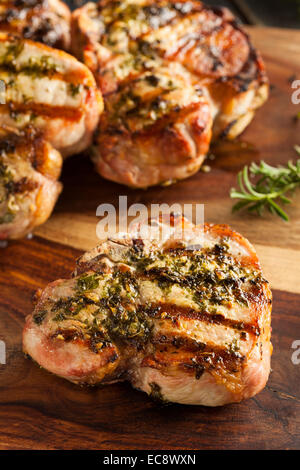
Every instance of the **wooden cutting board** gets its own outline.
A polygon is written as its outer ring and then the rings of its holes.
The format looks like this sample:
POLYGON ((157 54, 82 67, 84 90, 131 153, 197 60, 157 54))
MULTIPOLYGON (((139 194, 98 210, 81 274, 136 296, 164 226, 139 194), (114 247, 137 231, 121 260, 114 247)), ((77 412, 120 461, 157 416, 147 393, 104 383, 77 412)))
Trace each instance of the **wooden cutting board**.
POLYGON ((291 76, 300 77, 300 31, 258 28, 250 30, 253 40, 264 56, 272 86, 269 100, 237 143, 219 145, 215 151, 217 157, 209 163, 211 171, 205 174, 201 172, 189 179, 167 188, 154 187, 146 191, 135 191, 103 180, 95 173, 89 160, 82 156, 74 157, 66 162, 62 177, 65 189, 50 220, 37 230, 33 239, 13 242, 0 251, 0 339, 6 342, 8 363, 0 366, 0 449, 8 449, 256 449, 300 448, 300 365, 294 365, 291 359, 293 342, 300 339, 300 195, 295 195, 293 206, 289 208, 290 222, 286 223, 269 215, 259 218, 245 214, 232 215, 228 189, 235 185, 237 172, 246 163, 263 159, 276 165, 297 158, 292 146, 300 141, 300 123, 292 120, 299 108, 291 103, 291 76), (274 298, 272 342, 274 346, 271 376, 265 389, 257 396, 240 404, 217 408, 172 405, 162 408, 155 404, 144 394, 134 390, 126 383, 91 389, 82 389, 48 373, 23 356, 21 348, 21 335, 25 317, 32 309, 31 298, 34 291, 56 278, 68 276, 74 266, 74 259, 97 243, 96 232, 96 207, 103 202, 118 204, 118 195, 128 195, 128 205, 135 202, 152 203, 196 202, 205 204, 205 221, 227 223, 250 239, 258 250, 266 276, 271 282, 274 298))

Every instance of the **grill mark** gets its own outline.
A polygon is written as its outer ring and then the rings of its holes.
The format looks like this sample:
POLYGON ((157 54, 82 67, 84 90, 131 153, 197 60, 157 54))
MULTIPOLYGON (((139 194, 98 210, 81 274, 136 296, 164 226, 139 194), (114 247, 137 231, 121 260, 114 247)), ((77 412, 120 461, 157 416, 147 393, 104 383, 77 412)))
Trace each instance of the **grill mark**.
MULTIPOLYGON (((91 81, 89 76, 87 74, 86 69, 75 57, 71 57, 62 51, 54 51, 45 44, 32 41, 34 40, 21 38, 16 34, 8 32, 0 31, 0 43, 4 44, 7 52, 11 46, 31 47, 34 51, 29 56, 38 55, 38 59, 45 56, 52 59, 54 67, 58 67, 65 66, 69 69, 72 63, 77 64, 78 68, 76 69, 67 70, 63 72, 55 70, 47 70, 41 73, 42 76, 46 76, 73 83, 75 85, 83 84, 89 86, 91 81)), ((26 62, 22 65, 18 65, 18 57, 21 52, 20 50, 15 59, 16 65, 10 62, 6 64, 0 63, 0 69, 17 73, 21 73, 22 71, 26 71, 26 62)), ((29 72, 32 65, 29 65, 29 72)))
MULTIPOLYGON (((268 84, 269 82, 268 78, 265 72, 263 63, 259 53, 255 49, 251 43, 248 35, 238 25, 233 22, 231 22, 234 28, 239 30, 243 34, 246 39, 249 48, 249 52, 248 59, 244 63, 240 72, 233 76, 220 76, 216 78, 215 84, 224 83, 228 85, 234 89, 237 93, 241 93, 245 92, 251 88, 256 88, 265 84, 268 84)), ((225 137, 229 131, 229 130, 225 133, 225 137)))
MULTIPOLYGON (((173 128, 173 124, 179 119, 183 119, 198 108, 203 103, 199 102, 194 102, 182 107, 178 105, 165 114, 160 117, 152 124, 148 125, 144 128, 140 130, 134 132, 131 134, 138 136, 146 137, 154 133, 163 131, 164 135, 170 133, 170 134, 176 136, 178 131, 173 128)), ((203 132, 205 131, 209 122, 208 118, 203 127, 203 132)))
MULTIPOLYGON (((166 303, 160 303, 154 303, 150 305, 143 305, 138 308, 146 310, 150 317, 155 317, 156 313, 160 314, 163 310, 176 320, 177 317, 182 317, 199 320, 208 323, 221 325, 241 331, 246 331, 259 337, 260 331, 256 321, 252 324, 246 322, 228 318, 219 313, 212 314, 207 311, 202 311, 194 309, 190 307, 177 306, 176 304, 166 303)), ((262 280, 262 285, 252 285, 250 280, 250 289, 246 292, 247 300, 251 303, 265 303, 264 296, 264 283, 268 281, 262 280)), ((101 259, 107 257, 107 255, 103 253, 83 264, 79 264, 80 268, 77 274, 82 272, 87 269, 91 269, 96 272, 102 272, 101 259)), ((159 273, 153 272, 143 272, 135 271, 134 275, 136 279, 141 281, 146 280, 157 282, 159 273)), ((170 283, 177 284, 183 288, 186 287, 185 281, 188 281, 184 278, 180 278, 175 277, 170 279, 170 283)), ((173 276, 171 272, 169 276, 173 276)), ((167 277, 162 280, 167 279, 167 277)))
MULTIPOLYGON (((180 55, 180 53, 189 51, 196 46, 198 37, 196 37, 196 32, 192 32, 185 35, 181 38, 178 41, 178 46, 176 50, 170 55, 166 52, 166 55, 176 61, 176 56, 180 55)), ((197 35, 200 36, 200 34, 197 35)))
MULTIPOLYGON (((170 110, 153 122, 153 124, 149 123, 146 124, 145 127, 138 130, 128 130, 126 121, 131 117, 130 115, 126 116, 122 116, 122 122, 124 123, 122 129, 120 128, 120 124, 114 125, 108 124, 106 130, 103 129, 102 134, 105 135, 105 133, 111 135, 128 134, 137 137, 146 137, 152 134, 162 131, 166 133, 178 133, 172 126, 178 119, 182 119, 184 118, 194 111, 201 105, 206 104, 200 101, 198 102, 193 102, 185 106, 180 107, 179 105, 170 110)), ((203 131, 205 131, 208 121, 204 123, 203 131)), ((106 117, 103 113, 102 118, 103 122, 106 117)), ((138 122, 144 119, 143 117, 139 117, 138 122)), ((141 103, 141 107, 147 103, 141 103)), ((108 118, 109 120, 109 113, 108 118)))
POLYGON ((65 119, 71 121, 79 121, 83 114, 83 110, 80 108, 73 108, 61 106, 53 106, 44 104, 30 103, 27 104, 23 103, 19 103, 11 101, 11 102, 1 105, 0 114, 6 113, 10 114, 15 112, 16 113, 27 113, 34 114, 48 118, 58 118, 65 119))
POLYGON ((24 177, 19 180, 13 183, 13 193, 17 194, 21 194, 27 192, 29 192, 33 191, 39 187, 39 186, 38 182, 28 179, 30 178, 24 177))
POLYGON ((197 320, 214 325, 221 325, 235 330, 242 331, 258 336, 260 335, 260 329, 257 322, 247 323, 227 318, 220 314, 214 314, 204 311, 199 311, 191 308, 168 303, 156 303, 158 304, 153 304, 149 307, 144 306, 149 316, 156 318, 160 318, 163 313, 168 314, 175 323, 178 319, 183 318, 189 320, 197 320))
MULTIPOLYGON (((85 87, 89 87, 89 85, 85 85, 85 82, 88 82, 87 77, 84 71, 79 70, 73 71, 66 71, 65 73, 56 71, 44 71, 36 75, 34 71, 32 73, 33 77, 38 79, 49 78, 54 80, 63 81, 67 83, 71 83, 75 86, 83 84, 85 87)), ((18 68, 11 65, 4 64, 0 64, 0 71, 10 72, 16 75, 21 74, 30 75, 30 71, 27 72, 28 68, 21 66, 18 70, 18 68)), ((48 55, 46 50, 44 55, 48 55)), ((49 53, 49 57, 53 57, 50 55, 49 53)), ((73 61, 76 61, 75 57, 73 61)))
POLYGON ((190 338, 181 334, 171 335, 166 334, 162 333, 158 333, 151 339, 151 343, 155 345, 163 345, 174 348, 180 350, 179 352, 203 353, 212 354, 212 353, 216 354, 221 355, 225 353, 233 358, 240 357, 241 354, 228 348, 213 344, 205 342, 201 342, 190 338))
MULTIPOLYGON (((186 14, 176 16, 174 27, 178 26, 180 23, 183 25, 186 19, 189 19, 189 26, 193 26, 193 23, 196 19, 197 23, 197 28, 191 32, 189 32, 189 27, 186 27, 184 31, 179 33, 176 37, 176 41, 178 45, 177 49, 170 55, 167 51, 168 47, 160 49, 160 42, 157 48, 154 47, 157 53, 162 56, 174 57, 182 50, 192 41, 196 41, 199 36, 205 34, 201 30, 203 25, 203 21, 199 21, 199 15, 204 11, 203 5, 201 9, 194 9, 186 14)), ((143 35, 147 39, 155 30, 151 30, 151 31, 143 35)), ((161 31, 164 27, 169 25, 169 23, 160 27, 161 31)), ((163 40, 168 39, 168 35, 164 35, 163 40)), ((171 21, 172 27, 174 22, 171 21)))
MULTIPOLYGON (((205 248, 200 244, 189 245, 189 248, 177 246, 173 247, 172 246, 164 250, 164 253, 174 255, 178 257, 184 256, 191 257, 198 255, 204 255, 202 256, 211 255, 215 255, 217 259, 223 260, 221 259, 225 257, 230 258, 232 262, 236 262, 237 257, 236 257, 231 253, 227 252, 223 245, 221 240, 218 244, 217 239, 213 246, 205 248)), ((203 229, 203 236, 204 234, 205 226, 203 229)))
MULTIPOLYGON (((253 258, 253 253, 241 256, 242 255, 234 255, 233 253, 225 251, 222 244, 222 239, 227 238, 223 236, 219 243, 216 239, 214 246, 205 248, 200 244, 190 245, 188 250, 186 247, 177 246, 173 247, 171 246, 163 250, 163 253, 173 255, 179 257, 183 256, 192 257, 196 255, 215 255, 217 260, 221 261, 225 258, 229 259, 233 264, 238 263, 242 267, 251 267, 256 270, 260 272, 260 267, 255 264, 253 258)), ((203 235, 208 232, 207 228, 204 223, 203 231, 203 235)), ((232 239, 236 242, 238 240, 232 239)))
MULTIPOLYGON (((176 16, 165 22, 160 24, 158 28, 152 28, 149 21, 149 30, 141 34, 136 38, 133 39, 136 41, 144 41, 149 43, 151 51, 156 57, 158 59, 163 59, 168 57, 168 53, 162 50, 155 45, 155 40, 151 44, 147 39, 153 32, 164 28, 170 25, 177 25, 181 22, 187 18, 192 17, 191 20, 199 15, 203 11, 205 10, 204 5, 201 4, 197 5, 193 4, 190 9, 191 10, 184 11, 186 4, 182 4, 182 8, 173 6, 176 12, 176 16)), ((187 42, 189 42, 191 38, 186 34, 180 39, 182 44, 178 46, 177 50, 173 52, 171 56, 173 61, 175 56, 178 54, 182 48, 186 47, 187 42)), ((131 72, 128 77, 124 81, 122 78, 121 82, 122 84, 132 80, 131 72)), ((128 53, 135 55, 136 53, 129 46, 128 53)), ((110 25, 115 23, 119 19, 113 19, 110 25)), ((134 76, 139 76, 140 72, 135 71, 134 76)), ((196 32, 195 32, 190 36, 195 38, 196 32)), ((106 93, 105 96, 115 92, 106 93)), ((199 27, 201 27, 202 23, 199 23, 199 27)), ((106 32, 104 36, 107 36, 106 32)), ((103 41, 103 37, 102 37, 101 41, 103 41)))
MULTIPOLYGON (((201 3, 197 4, 193 2, 182 3, 178 2, 178 6, 176 7, 176 2, 170 2, 169 5, 166 1, 166 5, 158 5, 155 1, 148 4, 141 7, 141 8, 146 10, 154 7, 157 13, 148 15, 148 18, 146 13, 146 17, 144 20, 140 20, 140 23, 146 23, 148 27, 148 31, 144 32, 137 38, 129 34, 130 39, 138 39, 148 35, 151 32, 170 25, 177 24, 181 19, 193 14, 201 12, 204 9, 201 3), (164 8, 169 6, 170 10, 176 12, 174 17, 160 22, 158 20, 158 28, 153 28, 153 21, 155 21, 155 18, 160 18, 164 12, 164 8), (190 3, 190 9, 187 9, 187 3, 190 3)), ((115 23, 117 23, 121 20, 120 15, 115 16, 117 17, 113 17, 111 21, 105 23, 105 30, 102 38, 105 36, 109 36, 109 31, 115 23)), ((101 16, 102 12, 101 5, 98 9, 98 12, 101 16)), ((105 10, 105 4, 103 8, 105 10)))
MULTIPOLYGON (((183 19, 197 17, 198 14, 202 12, 212 13, 216 16, 208 19, 213 20, 221 19, 221 24, 216 26, 219 28, 225 27, 227 24, 232 25, 233 28, 241 33, 245 38, 250 50, 249 58, 244 65, 243 68, 248 68, 249 63, 254 65, 254 70, 249 72, 249 80, 244 79, 243 77, 236 83, 232 81, 232 86, 241 92, 245 89, 248 89, 249 85, 255 82, 263 83, 268 80, 262 66, 256 56, 253 55, 252 51, 256 53, 252 46, 248 35, 243 30, 231 14, 230 14, 225 10, 221 8, 208 6, 200 4, 197 6, 193 4, 190 10, 186 11, 182 10, 182 11, 176 9, 177 13, 175 17, 164 23, 160 24, 157 30, 161 29, 171 24, 175 24, 175 25, 183 19)), ((148 31, 140 35, 136 40, 146 39, 156 29, 151 26, 150 21, 148 31)), ((225 77, 225 81, 233 79, 231 77, 225 77)), ((214 80, 222 80, 223 77, 218 77, 214 80)), ((113 22, 118 21, 118 17, 111 21, 113 22)), ((101 8, 98 8, 99 14, 101 14, 101 8)), ((203 25, 199 21, 199 28, 203 25)), ((160 55, 158 50, 156 54, 160 55)), ((153 51, 155 49, 152 44, 153 51)))
MULTIPOLYGON (((246 91, 251 84, 256 81, 262 83, 267 80, 264 71, 260 72, 263 67, 259 62, 257 52, 252 45, 249 37, 235 21, 225 17, 223 14, 217 15, 223 18, 221 24, 216 24, 210 31, 204 32, 201 30, 203 23, 199 22, 196 30, 191 33, 186 33, 179 39, 177 49, 170 55, 166 52, 167 57, 173 60, 182 52, 189 51, 200 45, 198 38, 204 35, 210 34, 217 30, 224 30, 227 24, 231 25, 235 31, 239 31, 246 40, 246 42, 249 48, 249 54, 248 58, 245 62, 240 73, 235 76, 228 76, 228 75, 216 77, 210 73, 214 72, 224 65, 222 60, 223 55, 218 58, 214 56, 209 48, 207 51, 213 61, 213 66, 211 72, 205 72, 203 76, 213 78, 214 80, 221 81, 232 82, 233 86, 240 92, 246 91), (256 70, 248 70, 248 77, 243 77, 243 71, 249 69, 249 65, 256 70)), ((192 73, 195 73, 201 77, 203 73, 194 69, 190 70, 190 66, 181 64, 192 73)), ((216 12, 212 6, 203 6, 202 10, 213 11, 216 15, 216 12)), ((164 57, 164 52, 159 50, 159 46, 156 52, 159 56, 164 57)), ((188 15, 183 18, 185 19, 190 15, 188 15)))
POLYGON ((18 153, 24 160, 28 160, 36 171, 47 176, 44 171, 44 164, 47 163, 48 156, 48 152, 46 151, 45 142, 43 139, 42 132, 31 126, 25 128, 12 133, 11 131, 0 139, 0 153, 18 153))
MULTIPOLYGON (((230 13, 230 16, 224 9, 218 8, 214 8, 210 6, 201 5, 199 10, 194 8, 190 11, 176 15, 176 17, 171 20, 170 23, 177 23, 182 17, 187 18, 194 13, 196 14, 203 11, 213 12, 216 16, 221 18, 222 22, 219 27, 223 27, 227 23, 231 25, 236 30, 240 31, 246 39, 250 51, 248 59, 243 66, 241 75, 239 74, 235 77, 224 76, 226 77, 215 77, 216 84, 219 81, 225 81, 238 92, 240 93, 246 90, 251 86, 257 86, 268 82, 262 63, 251 43, 248 35, 243 30, 230 13)), ((154 28, 150 28, 148 32, 140 36, 138 39, 148 36, 154 28)), ((160 25, 159 29, 168 25, 168 22, 164 25, 160 25)), ((217 61, 215 65, 217 69, 219 65, 217 61)), ((159 51, 155 52, 160 56, 159 51)), ((190 67, 184 66, 188 69, 190 67)), ((198 76, 201 76, 200 72, 198 76)))
POLYGON ((142 367, 148 367, 156 369, 170 368, 171 364, 176 365, 186 371, 194 372, 196 380, 200 378, 204 371, 212 371, 215 369, 225 369, 232 373, 237 373, 247 357, 237 352, 231 351, 227 349, 213 348, 208 347, 205 351, 182 349, 177 352, 173 347, 172 343, 168 343, 168 339, 165 343, 153 343, 157 344, 165 345, 165 350, 161 349, 144 358, 141 364, 142 367), (186 351, 191 354, 187 356, 182 357, 186 351))
MULTIPOLYGON (((173 277, 168 271, 164 272, 160 270, 154 268, 146 272, 140 273, 136 273, 136 277, 142 280, 149 280, 154 282, 158 282, 160 281, 168 283, 170 285, 177 285, 183 288, 191 288, 196 294, 197 290, 195 283, 200 282, 195 278, 188 279, 187 277, 183 277, 175 275, 173 277)), ((261 278, 261 284, 251 284, 250 280, 250 287, 247 291, 243 291, 240 299, 235 297, 239 294, 234 293, 233 291, 231 295, 235 298, 235 302, 243 299, 249 303, 258 302, 263 302, 264 292, 264 284, 268 283, 265 279, 261 278)), ((237 280, 236 282, 242 282, 237 280)), ((237 289, 239 286, 236 286, 237 289)), ((205 278, 204 281, 205 284, 205 278)))

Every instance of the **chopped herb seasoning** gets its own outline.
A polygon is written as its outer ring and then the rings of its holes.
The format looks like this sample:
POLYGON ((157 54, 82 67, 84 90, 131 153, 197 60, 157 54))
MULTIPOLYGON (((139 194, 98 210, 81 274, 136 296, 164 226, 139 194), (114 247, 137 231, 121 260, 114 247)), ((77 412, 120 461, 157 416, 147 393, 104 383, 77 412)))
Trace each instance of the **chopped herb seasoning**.
POLYGON ((7 143, 7 147, 3 146, 0 150, 0 205, 3 204, 3 206, 0 210, 1 215, 0 216, 0 225, 10 223, 14 220, 16 214, 14 205, 12 204, 14 201, 14 193, 15 185, 13 181, 13 176, 7 165, 5 165, 3 161, 3 157, 6 153, 6 151, 14 151, 14 149, 9 147, 9 143, 7 143))
POLYGON ((107 290, 106 296, 101 299, 101 307, 108 311, 110 315, 106 315, 102 323, 104 327, 108 332, 111 337, 125 340, 129 340, 133 339, 140 344, 145 343, 149 336, 151 331, 150 323, 145 311, 136 307, 134 300, 138 295, 138 285, 136 279, 127 272, 123 273, 117 271, 112 282, 109 286, 107 290))
POLYGON ((15 218, 15 214, 11 212, 7 212, 3 215, 5 216, 0 216, 0 225, 3 224, 11 223, 14 219, 15 218))
POLYGON ((57 67, 53 60, 51 56, 49 56, 43 55, 45 56, 37 57, 31 57, 28 62, 27 64, 22 65, 21 69, 20 71, 27 75, 32 75, 37 77, 41 76, 45 74, 53 74, 57 71, 57 67))
POLYGON ((77 279, 77 284, 76 286, 77 290, 81 292, 90 291, 97 288, 99 285, 99 279, 96 274, 91 274, 93 275, 84 275, 77 279))
POLYGON ((129 263, 145 276, 156 281, 159 287, 167 293, 174 285, 178 285, 189 291, 194 302, 203 310, 214 313, 217 305, 226 306, 234 302, 237 302, 244 306, 248 305, 247 295, 244 291, 244 285, 248 282, 252 285, 256 285, 258 290, 263 281, 261 274, 246 269, 241 266, 234 264, 231 256, 228 251, 229 247, 228 243, 224 242, 221 244, 216 244, 209 250, 203 251, 193 251, 193 256, 184 256, 180 250, 171 251, 164 253, 157 253, 145 254, 141 251, 132 250, 129 257, 129 263))
POLYGON ((81 84, 79 84, 69 83, 69 91, 72 97, 76 97, 77 96, 81 89, 81 84))
POLYGON ((14 72, 20 72, 29 75, 37 77, 41 76, 45 74, 51 75, 58 71, 57 66, 54 62, 52 57, 47 55, 43 55, 39 57, 30 57, 28 61, 24 63, 17 64, 16 60, 23 50, 24 46, 22 42, 16 42, 8 45, 5 53, 0 59, 0 63, 1 67, 14 72))
POLYGON ((20 41, 18 41, 12 43, 8 45, 5 54, 0 58, 0 62, 1 66, 4 66, 9 65, 13 66, 15 63, 16 58, 20 55, 24 48, 24 44, 20 41))
MULTIPOLYGON (((248 301, 262 292, 263 280, 260 273, 239 264, 230 252, 230 247, 226 239, 206 249, 196 244, 191 251, 183 247, 170 249, 162 252, 157 250, 147 251, 142 240, 134 239, 131 248, 125 250, 120 259, 120 266, 117 262, 113 268, 100 273, 88 272, 75 279, 74 295, 54 302, 51 309, 53 313, 52 320, 58 322, 69 320, 76 321, 76 325, 80 325, 82 335, 95 353, 112 341, 121 345, 128 343, 140 350, 144 349, 151 339, 154 329, 155 322, 171 318, 176 324, 178 315, 184 314, 183 309, 191 309, 189 315, 197 315, 206 321, 227 325, 237 330, 240 337, 242 330, 256 332, 243 323, 226 319, 220 308, 231 308, 233 304, 248 305, 248 301), (161 295, 166 305, 166 311, 153 298, 144 298, 141 289, 146 281, 152 283, 161 290, 161 295), (189 307, 176 307, 172 311, 172 299, 168 305, 168 296, 174 287, 184 289, 184 295, 189 303, 189 307)), ((204 370, 214 364, 217 358, 206 351, 206 344, 196 342, 193 346, 199 355, 201 353, 201 362, 197 357, 194 362, 185 365, 194 369, 196 379, 200 378, 204 370)), ((226 359, 229 364, 233 356, 240 358, 238 340, 227 344, 226 359)), ((159 395, 157 387, 153 386, 153 395, 159 395)), ((176 348, 177 341, 171 345, 176 348)))
POLYGON ((33 315, 33 319, 34 321, 37 325, 41 325, 43 321, 44 320, 47 313, 47 310, 42 310, 40 311, 39 311, 33 315))
POLYGON ((160 80, 157 76, 153 75, 148 75, 147 77, 146 75, 146 80, 151 86, 155 87, 159 84, 160 80))

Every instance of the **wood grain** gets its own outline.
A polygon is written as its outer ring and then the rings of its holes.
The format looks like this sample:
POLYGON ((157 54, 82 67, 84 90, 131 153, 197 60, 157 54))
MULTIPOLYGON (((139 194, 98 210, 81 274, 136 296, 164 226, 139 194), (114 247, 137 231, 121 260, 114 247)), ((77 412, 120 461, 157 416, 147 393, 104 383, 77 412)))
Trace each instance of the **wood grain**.
POLYGON ((229 189, 236 185, 236 174, 245 164, 262 159, 272 164, 285 164, 289 160, 298 157, 293 148, 295 144, 300 143, 300 123, 293 120, 298 108, 291 101, 291 88, 290 77, 300 75, 300 32, 270 28, 248 28, 255 44, 263 53, 272 87, 269 100, 257 113, 255 119, 237 142, 217 144, 212 150, 216 157, 214 161, 207 161, 213 170, 209 174, 200 172, 191 178, 168 188, 155 187, 148 190, 133 190, 104 180, 95 173, 88 158, 80 156, 73 158, 66 162, 63 174, 65 188, 54 213, 50 220, 35 232, 42 237, 84 250, 90 249, 97 244, 96 229, 97 219, 95 214, 98 205, 104 202, 113 204, 117 208, 119 195, 128 195, 128 205, 141 202, 149 206, 153 203, 205 203, 205 221, 216 223, 227 223, 247 237, 258 249, 265 274, 269 279, 273 288, 300 293, 300 285, 296 274, 300 261, 300 194, 295 194, 293 207, 288 208, 291 222, 285 223, 267 213, 261 220, 248 214, 231 214, 232 203, 229 197, 229 189))
POLYGON ((205 174, 200 172, 190 179, 167 188, 154 187, 146 191, 135 191, 103 180, 94 171, 88 158, 83 156, 74 157, 66 162, 62 177, 65 188, 52 217, 46 224, 38 229, 33 239, 14 242, 0 252, 0 339, 7 343, 7 365, 0 365, 0 449, 218 449, 257 449, 300 448, 300 366, 291 362, 293 340, 300 340, 299 315, 300 289, 300 198, 295 194, 294 205, 289 208, 290 222, 286 223, 267 214, 261 219, 245 214, 231 215, 231 202, 228 196, 229 188, 235 185, 237 172, 244 164, 262 159, 274 164, 284 163, 296 157, 292 146, 300 141, 299 135, 300 125, 292 120, 298 109, 291 102, 291 92, 289 77, 295 74, 300 78, 300 32, 258 28, 251 30, 252 37, 266 59, 269 76, 273 87, 269 101, 257 114, 253 122, 237 143, 219 145, 213 151, 217 157, 209 162, 212 172, 205 174), (247 237, 257 248, 266 276, 271 282, 274 294, 273 329, 272 339, 274 346, 271 375, 267 387, 258 396, 243 403, 214 409, 174 405, 164 408, 157 407, 143 394, 133 390, 127 383, 91 389, 81 389, 42 370, 23 356, 21 349, 21 335, 25 317, 32 309, 31 298, 36 289, 57 278, 68 276, 73 269, 75 257, 96 244, 96 207, 103 202, 117 204, 119 195, 128 195, 128 205, 138 201, 146 204, 157 203, 192 202, 205 204, 205 221, 227 223, 247 237))
POLYGON ((299 393, 300 367, 291 363, 292 343, 297 338, 298 318, 296 314, 300 299, 300 295, 274 291, 273 333, 274 353, 272 363, 273 370, 266 389, 256 397, 241 404, 212 409, 201 407, 172 405, 167 407, 159 407, 143 394, 134 390, 127 384, 118 384, 96 388, 79 388, 41 369, 23 356, 21 349, 21 336, 24 316, 31 310, 31 295, 36 289, 55 277, 68 276, 73 267, 73 260, 80 252, 37 237, 33 240, 10 245, 1 258, 0 269, 1 297, 9 300, 0 302, 1 338, 6 340, 8 353, 6 366, 0 366, 0 424, 1 428, 0 449, 98 449, 194 449, 231 448, 254 449, 299 448, 300 430, 300 397, 299 393), (20 260, 17 271, 15 259, 20 260))

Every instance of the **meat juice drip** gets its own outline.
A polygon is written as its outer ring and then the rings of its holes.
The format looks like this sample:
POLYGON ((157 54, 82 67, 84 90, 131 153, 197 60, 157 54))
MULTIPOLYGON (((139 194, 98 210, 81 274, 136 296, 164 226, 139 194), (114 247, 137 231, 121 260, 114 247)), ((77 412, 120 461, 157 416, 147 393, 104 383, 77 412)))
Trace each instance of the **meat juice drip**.
POLYGON ((215 168, 224 169, 230 171, 238 171, 241 167, 259 159, 260 157, 260 153, 253 143, 237 139, 231 141, 223 140, 219 140, 212 144, 206 162, 215 168))

